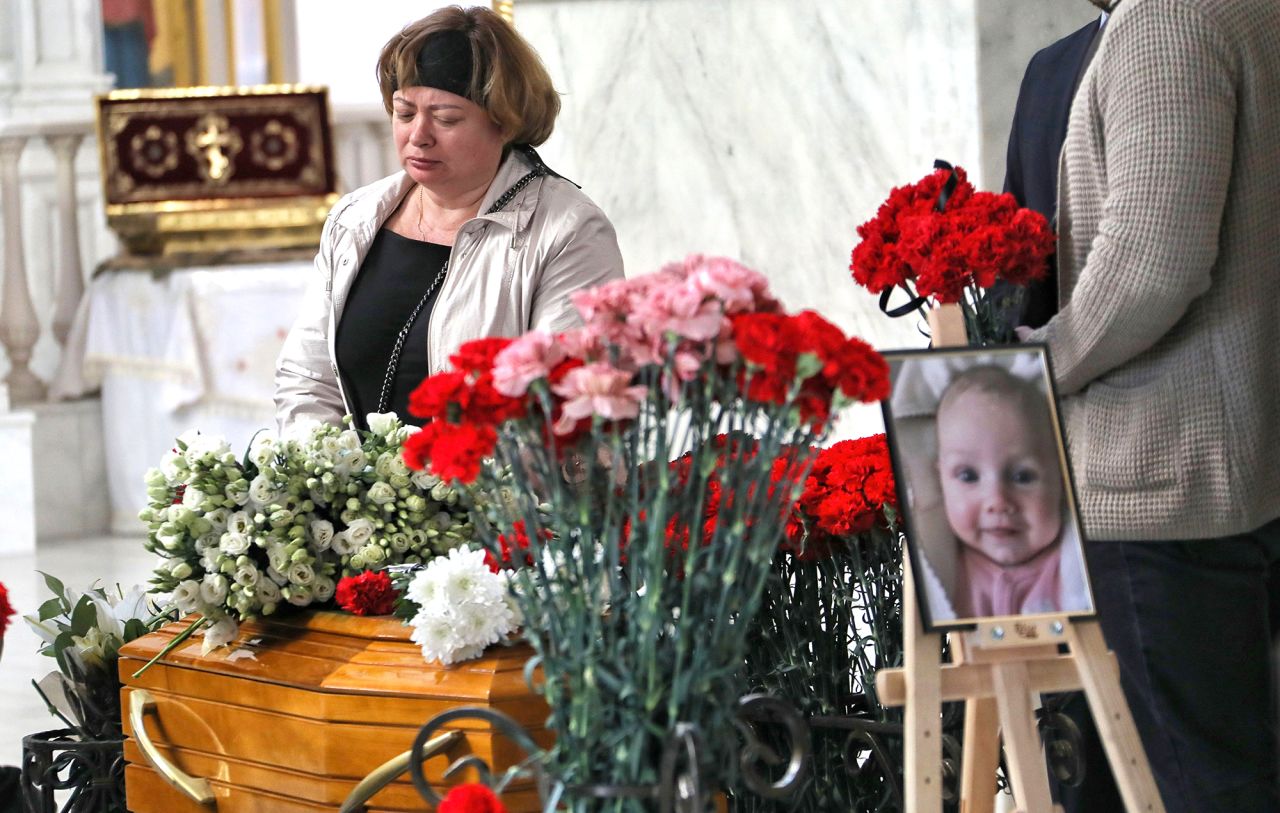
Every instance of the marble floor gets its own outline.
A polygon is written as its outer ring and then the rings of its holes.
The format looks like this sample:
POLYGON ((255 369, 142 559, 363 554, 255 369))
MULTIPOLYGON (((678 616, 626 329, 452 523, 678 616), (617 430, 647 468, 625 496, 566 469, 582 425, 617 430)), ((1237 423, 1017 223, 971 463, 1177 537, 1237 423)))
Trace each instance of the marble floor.
MULTIPOLYGON (((154 557, 142 548, 143 537, 115 536, 40 542, 34 554, 0 556, 0 580, 8 589, 11 602, 19 614, 33 614, 50 595, 38 570, 60 578, 69 588, 81 590, 94 584, 130 586, 147 582, 154 557)), ((59 721, 48 712, 30 682, 55 668, 52 659, 38 654, 39 640, 20 617, 15 616, 5 637, 4 650, 0 660, 0 765, 20 765, 22 736, 35 732, 60 727, 59 721)))

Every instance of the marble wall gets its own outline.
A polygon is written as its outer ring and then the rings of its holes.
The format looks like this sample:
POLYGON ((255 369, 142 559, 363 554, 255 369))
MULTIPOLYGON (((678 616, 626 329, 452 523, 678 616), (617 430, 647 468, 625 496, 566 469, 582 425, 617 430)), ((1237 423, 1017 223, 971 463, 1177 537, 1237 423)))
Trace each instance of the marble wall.
MULTIPOLYGON (((555 134, 542 151, 549 164, 582 185, 616 223, 629 274, 642 273, 693 251, 733 256, 770 276, 775 291, 790 308, 812 308, 882 349, 923 345, 918 318, 888 319, 879 312, 875 299, 854 285, 847 270, 857 225, 870 218, 891 187, 926 175, 936 157, 963 165, 981 187, 1001 188, 1009 125, 1023 70, 1032 53, 1082 24, 1097 12, 1084 0, 523 0, 516 0, 516 26, 538 48, 563 96, 564 109, 555 134)), ((845 421, 840 434, 855 435, 878 430, 879 414, 865 409, 845 421)))
POLYGON ((544 153, 550 163, 580 183, 615 220, 631 274, 692 251, 732 254, 768 274, 790 307, 814 307, 882 346, 920 343, 913 323, 888 321, 877 312, 871 298, 854 289, 846 271, 856 226, 871 216, 890 186, 925 175, 936 156, 961 164, 986 188, 1001 187, 1008 128, 1023 69, 1034 51, 1076 28, 1097 13, 1085 0, 598 0, 517 0, 516 25, 537 46, 564 96, 564 113, 544 153))

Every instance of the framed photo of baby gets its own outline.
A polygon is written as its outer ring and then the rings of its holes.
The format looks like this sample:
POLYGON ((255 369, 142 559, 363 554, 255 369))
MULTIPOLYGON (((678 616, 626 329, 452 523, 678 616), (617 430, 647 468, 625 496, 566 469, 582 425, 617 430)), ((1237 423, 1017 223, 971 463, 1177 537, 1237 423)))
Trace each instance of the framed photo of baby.
POLYGON ((882 406, 897 482, 904 485, 899 496, 918 600, 926 630, 968 629, 979 621, 1052 615, 1089 616, 1095 610, 1085 562, 1082 533, 1048 356, 1043 345, 1020 345, 1015 347, 939 349, 888 353, 892 392, 882 406))

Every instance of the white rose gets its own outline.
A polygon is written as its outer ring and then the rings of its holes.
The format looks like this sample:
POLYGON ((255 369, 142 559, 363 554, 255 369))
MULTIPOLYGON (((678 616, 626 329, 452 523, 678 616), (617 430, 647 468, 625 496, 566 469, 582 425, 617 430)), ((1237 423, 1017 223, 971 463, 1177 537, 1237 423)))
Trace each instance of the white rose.
POLYGON ((238 556, 245 553, 249 548, 251 544, 251 540, 248 535, 231 531, 223 533, 219 543, 219 549, 223 552, 230 556, 238 556))
POLYGON ((309 526, 312 539, 316 550, 321 551, 327 550, 331 545, 333 541, 335 533, 333 525, 329 520, 312 520, 309 526))
POLYGON ((201 599, 205 604, 219 606, 226 598, 228 587, 228 582, 225 576, 219 573, 210 573, 205 575, 200 587, 201 599))
POLYGON ((395 489, 386 482, 375 482, 369 489, 367 495, 369 500, 378 505, 382 505, 394 501, 397 495, 395 489))

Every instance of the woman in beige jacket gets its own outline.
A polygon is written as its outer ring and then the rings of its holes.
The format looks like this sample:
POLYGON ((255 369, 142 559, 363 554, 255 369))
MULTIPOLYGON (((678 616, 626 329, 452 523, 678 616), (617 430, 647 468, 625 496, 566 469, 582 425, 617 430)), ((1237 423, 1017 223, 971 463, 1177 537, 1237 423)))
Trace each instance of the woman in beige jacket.
POLYGON ((409 394, 426 375, 446 369, 449 356, 465 341, 488 336, 516 336, 532 329, 560 331, 578 324, 578 316, 568 298, 570 292, 622 277, 622 262, 614 229, 601 210, 573 184, 546 168, 533 149, 551 134, 560 100, 536 52, 504 21, 488 9, 448 7, 406 27, 388 42, 379 59, 378 76, 403 171, 348 194, 336 205, 325 223, 315 264, 316 274, 279 358, 276 379, 277 420, 282 429, 301 417, 335 423, 351 413, 361 425, 367 413, 393 411, 406 419, 409 394))

